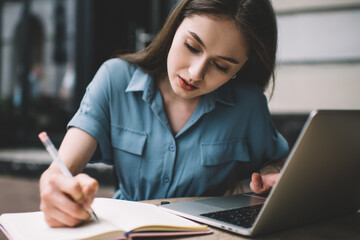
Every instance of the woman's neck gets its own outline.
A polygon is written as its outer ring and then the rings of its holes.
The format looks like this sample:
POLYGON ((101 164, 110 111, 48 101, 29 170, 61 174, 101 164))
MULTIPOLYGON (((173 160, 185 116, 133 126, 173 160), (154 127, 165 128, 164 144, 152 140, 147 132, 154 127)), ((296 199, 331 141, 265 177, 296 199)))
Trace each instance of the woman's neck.
POLYGON ((165 78, 160 78, 155 81, 158 88, 162 96, 163 100, 164 108, 173 133, 175 135, 184 127, 187 122, 191 117, 200 101, 200 97, 192 99, 185 99, 178 96, 172 89, 169 81, 167 77, 165 78))

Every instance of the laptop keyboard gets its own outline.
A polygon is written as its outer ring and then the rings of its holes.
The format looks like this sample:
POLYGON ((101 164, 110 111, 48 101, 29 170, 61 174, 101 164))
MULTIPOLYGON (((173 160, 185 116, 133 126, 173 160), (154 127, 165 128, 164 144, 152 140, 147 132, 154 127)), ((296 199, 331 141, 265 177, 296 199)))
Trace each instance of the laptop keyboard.
POLYGON ((253 224, 263 205, 264 204, 259 204, 261 205, 257 205, 239 208, 221 211, 212 212, 200 215, 203 216, 225 222, 233 224, 239 226, 247 228, 250 228, 253 224))

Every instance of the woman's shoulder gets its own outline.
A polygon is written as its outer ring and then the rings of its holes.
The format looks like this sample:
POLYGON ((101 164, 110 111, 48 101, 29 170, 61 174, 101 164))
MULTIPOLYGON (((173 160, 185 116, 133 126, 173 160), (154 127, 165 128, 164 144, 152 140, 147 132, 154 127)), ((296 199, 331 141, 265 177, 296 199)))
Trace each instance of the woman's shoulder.
POLYGON ((236 96, 237 101, 244 102, 242 101, 248 102, 250 101, 254 103, 255 102, 263 102, 266 98, 266 97, 263 91, 260 86, 259 86, 255 83, 249 82, 243 81, 245 82, 238 82, 234 83, 231 87, 232 91, 234 91, 234 95, 236 96))
POLYGON ((134 64, 120 58, 113 58, 108 60, 103 63, 102 67, 105 67, 110 74, 113 73, 117 73, 117 74, 121 73, 125 74, 134 72, 138 67, 134 64))
POLYGON ((104 83, 104 80, 111 88, 120 89, 126 89, 126 88, 132 79, 136 71, 141 70, 136 64, 127 61, 119 58, 114 58, 106 61, 102 64, 95 77, 99 81, 104 83))

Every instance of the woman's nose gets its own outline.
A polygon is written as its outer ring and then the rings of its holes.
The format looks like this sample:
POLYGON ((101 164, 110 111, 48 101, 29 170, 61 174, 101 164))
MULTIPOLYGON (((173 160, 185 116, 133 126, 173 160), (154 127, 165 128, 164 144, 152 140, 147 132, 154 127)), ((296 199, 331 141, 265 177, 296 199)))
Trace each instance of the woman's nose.
POLYGON ((194 59, 189 67, 189 71, 191 80, 194 81, 199 81, 204 79, 206 71, 207 63, 205 59, 194 59))

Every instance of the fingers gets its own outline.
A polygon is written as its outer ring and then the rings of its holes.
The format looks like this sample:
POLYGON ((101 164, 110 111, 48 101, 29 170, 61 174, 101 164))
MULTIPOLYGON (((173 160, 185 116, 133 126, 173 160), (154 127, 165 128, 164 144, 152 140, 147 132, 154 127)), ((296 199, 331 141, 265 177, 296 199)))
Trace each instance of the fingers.
POLYGON ((258 173, 253 173, 252 176, 251 180, 250 185, 251 190, 255 193, 260 194, 264 193, 264 186, 263 184, 261 175, 258 173))
POLYGON ((75 226, 79 224, 84 221, 88 220, 90 217, 88 213, 84 208, 82 204, 85 198, 80 185, 76 180, 72 178, 66 177, 60 174, 53 174, 48 178, 48 182, 46 188, 41 190, 41 200, 40 209, 45 213, 45 218, 50 226, 75 226))
POLYGON ((71 227, 78 225, 83 222, 90 219, 90 215, 86 209, 90 207, 90 205, 94 198, 98 188, 98 184, 97 181, 84 174, 84 176, 72 178, 66 177, 61 174, 53 174, 41 180, 40 196, 41 198, 40 208, 44 213, 46 222, 52 227, 62 227, 66 226, 71 227))
POLYGON ((252 181, 250 183, 250 187, 253 192, 257 194, 263 194, 269 192, 271 188, 272 188, 279 176, 279 173, 273 173, 262 175, 258 173, 253 173, 252 177, 252 181))
POLYGON ((88 219, 81 219, 77 217, 74 217, 70 215, 66 212, 62 211, 62 209, 59 209, 55 207, 53 207, 52 209, 51 207, 51 212, 47 211, 49 210, 45 208, 40 209, 44 212, 45 219, 48 225, 52 227, 74 227, 78 225, 87 220, 88 219))
POLYGON ((85 174, 80 174, 75 177, 75 178, 79 183, 81 187, 83 193, 85 197, 83 203, 83 207, 84 205, 85 209, 89 209, 95 197, 98 190, 99 186, 98 182, 94 179, 85 174))
POLYGON ((79 204, 81 204, 84 202, 85 198, 84 194, 81 187, 80 183, 74 178, 65 177, 61 176, 61 180, 60 182, 59 175, 58 177, 50 179, 52 185, 53 185, 57 188, 63 193, 64 193, 70 197, 73 201, 79 204))
POLYGON ((270 173, 268 174, 262 175, 262 180, 264 184, 265 185, 269 187, 269 188, 273 187, 277 180, 280 174, 278 173, 270 173))

